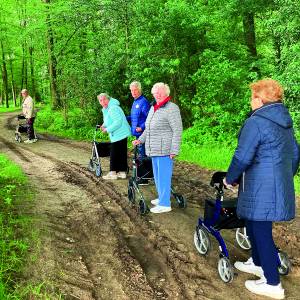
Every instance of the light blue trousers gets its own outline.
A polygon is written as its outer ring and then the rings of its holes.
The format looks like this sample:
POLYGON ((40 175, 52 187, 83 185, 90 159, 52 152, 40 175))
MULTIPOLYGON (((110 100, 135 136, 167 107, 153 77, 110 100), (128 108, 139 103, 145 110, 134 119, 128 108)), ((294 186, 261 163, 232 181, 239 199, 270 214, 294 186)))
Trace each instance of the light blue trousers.
POLYGON ((159 201, 159 205, 162 206, 170 207, 171 205, 170 197, 171 195, 171 182, 173 167, 173 160, 168 156, 153 156, 152 159, 153 173, 159 201))

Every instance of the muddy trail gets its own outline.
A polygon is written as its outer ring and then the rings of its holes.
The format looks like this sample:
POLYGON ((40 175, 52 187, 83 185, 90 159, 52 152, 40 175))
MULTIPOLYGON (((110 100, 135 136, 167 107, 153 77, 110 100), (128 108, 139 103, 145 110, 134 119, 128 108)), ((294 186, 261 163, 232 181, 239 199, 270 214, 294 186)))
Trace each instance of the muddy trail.
MULTIPOLYGON (((248 293, 244 286, 244 281, 252 277, 237 272, 232 283, 226 284, 221 281, 217 273, 218 246, 212 239, 212 251, 205 258, 198 254, 193 243, 193 236, 198 217, 203 214, 203 204, 205 199, 213 197, 214 193, 208 183, 213 172, 191 164, 176 161, 173 179, 174 188, 186 197, 189 206, 184 210, 176 207, 169 214, 140 216, 136 208, 130 205, 127 198, 127 180, 108 182, 103 180, 87 170, 87 164, 90 154, 90 143, 72 141, 47 135, 38 135, 39 141, 32 145, 19 144, 14 141, 15 113, 0 114, 0 150, 21 166, 30 179, 30 184, 36 192, 36 199, 30 212, 35 219, 34 223, 39 232, 40 243, 38 249, 32 249, 35 261, 28 264, 22 280, 33 282, 44 282, 48 293, 61 294, 66 299, 231 299, 266 299, 248 293)), ((300 299, 299 273, 300 259, 300 224, 298 207, 298 217, 293 222, 275 225, 276 243, 288 253, 293 265, 292 272, 281 280, 286 290, 287 299, 300 299)), ((233 230, 227 230, 222 233, 226 240, 232 262, 238 259, 247 259, 249 255, 247 251, 240 249, 235 242, 235 234, 233 230)), ((142 188, 148 200, 156 198, 154 186, 146 186, 142 188)), ((102 159, 104 170, 108 170, 108 160, 102 159)))

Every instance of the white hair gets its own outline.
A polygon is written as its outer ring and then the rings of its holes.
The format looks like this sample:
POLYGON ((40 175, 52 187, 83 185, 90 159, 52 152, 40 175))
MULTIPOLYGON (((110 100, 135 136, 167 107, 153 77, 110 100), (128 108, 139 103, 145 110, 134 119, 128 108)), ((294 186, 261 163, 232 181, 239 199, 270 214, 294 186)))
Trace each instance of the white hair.
POLYGON ((155 83, 152 88, 151 91, 152 95, 156 89, 164 88, 162 89, 164 89, 167 96, 171 95, 170 94, 170 89, 168 85, 162 82, 158 82, 160 83, 155 83))
POLYGON ((132 87, 137 87, 140 92, 142 91, 141 83, 137 81, 132 81, 134 82, 131 82, 129 87, 131 88, 132 87))
POLYGON ((104 97, 109 100, 110 100, 110 96, 106 93, 101 93, 96 97, 99 98, 104 97))

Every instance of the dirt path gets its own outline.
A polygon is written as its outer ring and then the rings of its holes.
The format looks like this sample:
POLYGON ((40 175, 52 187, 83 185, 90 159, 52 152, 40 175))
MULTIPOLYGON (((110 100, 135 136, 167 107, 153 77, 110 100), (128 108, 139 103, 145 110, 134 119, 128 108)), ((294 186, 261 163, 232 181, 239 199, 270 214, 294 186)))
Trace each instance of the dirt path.
MULTIPOLYGON (((34 262, 29 264, 24 280, 44 282, 49 292, 60 293, 67 299, 230 299, 265 299, 249 294, 244 287, 244 281, 250 277, 239 273, 231 284, 227 285, 220 280, 217 273, 218 249, 217 244, 213 242, 213 249, 207 258, 199 256, 193 244, 193 235, 198 216, 201 212, 204 199, 213 195, 211 189, 207 184, 212 173, 190 164, 176 162, 174 174, 174 185, 188 200, 188 207, 185 211, 176 207, 170 214, 140 216, 127 202, 127 180, 107 182, 97 178, 85 168, 90 154, 90 144, 60 139, 40 134, 38 143, 28 145, 14 143, 14 117, 16 113, 0 114, 0 151, 5 153, 23 168, 37 193, 37 197, 32 214, 36 217, 36 225, 40 233, 41 242, 38 249, 33 250, 36 258, 34 262)), ((290 255, 294 267, 292 273, 282 279, 287 295, 286 299, 299 299, 300 289, 299 283, 300 247, 299 216, 293 223, 277 225, 275 230, 278 244, 290 255)), ((249 254, 239 249, 234 241, 234 231, 225 231, 224 235, 228 244, 231 260, 247 258, 249 254)), ((155 197, 154 188, 149 186, 144 188, 149 199, 155 197)), ((107 169, 107 161, 103 159, 104 169, 107 169)))

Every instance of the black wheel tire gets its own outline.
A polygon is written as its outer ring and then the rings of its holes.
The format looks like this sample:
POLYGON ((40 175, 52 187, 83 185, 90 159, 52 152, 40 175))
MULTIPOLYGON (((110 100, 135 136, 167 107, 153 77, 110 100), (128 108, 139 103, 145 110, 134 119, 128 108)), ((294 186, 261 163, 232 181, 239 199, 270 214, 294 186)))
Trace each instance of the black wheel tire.
POLYGON ((148 213, 149 211, 149 209, 146 203, 142 200, 140 200, 139 205, 139 211, 141 215, 144 215, 148 213))
POLYGON ((288 275, 291 269, 291 263, 288 257, 287 253, 283 252, 284 251, 280 251, 279 250, 278 255, 280 262, 280 264, 278 268, 278 271, 280 275, 288 275))
POLYGON ((95 173, 97 177, 101 177, 102 175, 102 170, 100 166, 101 165, 96 165, 95 172, 95 173))
POLYGON ((136 197, 135 192, 135 191, 132 180, 131 178, 128 183, 128 199, 130 203, 135 204, 136 197))
POLYGON ((176 200, 178 204, 179 208, 182 208, 183 209, 187 207, 186 199, 181 195, 176 195, 176 200))

